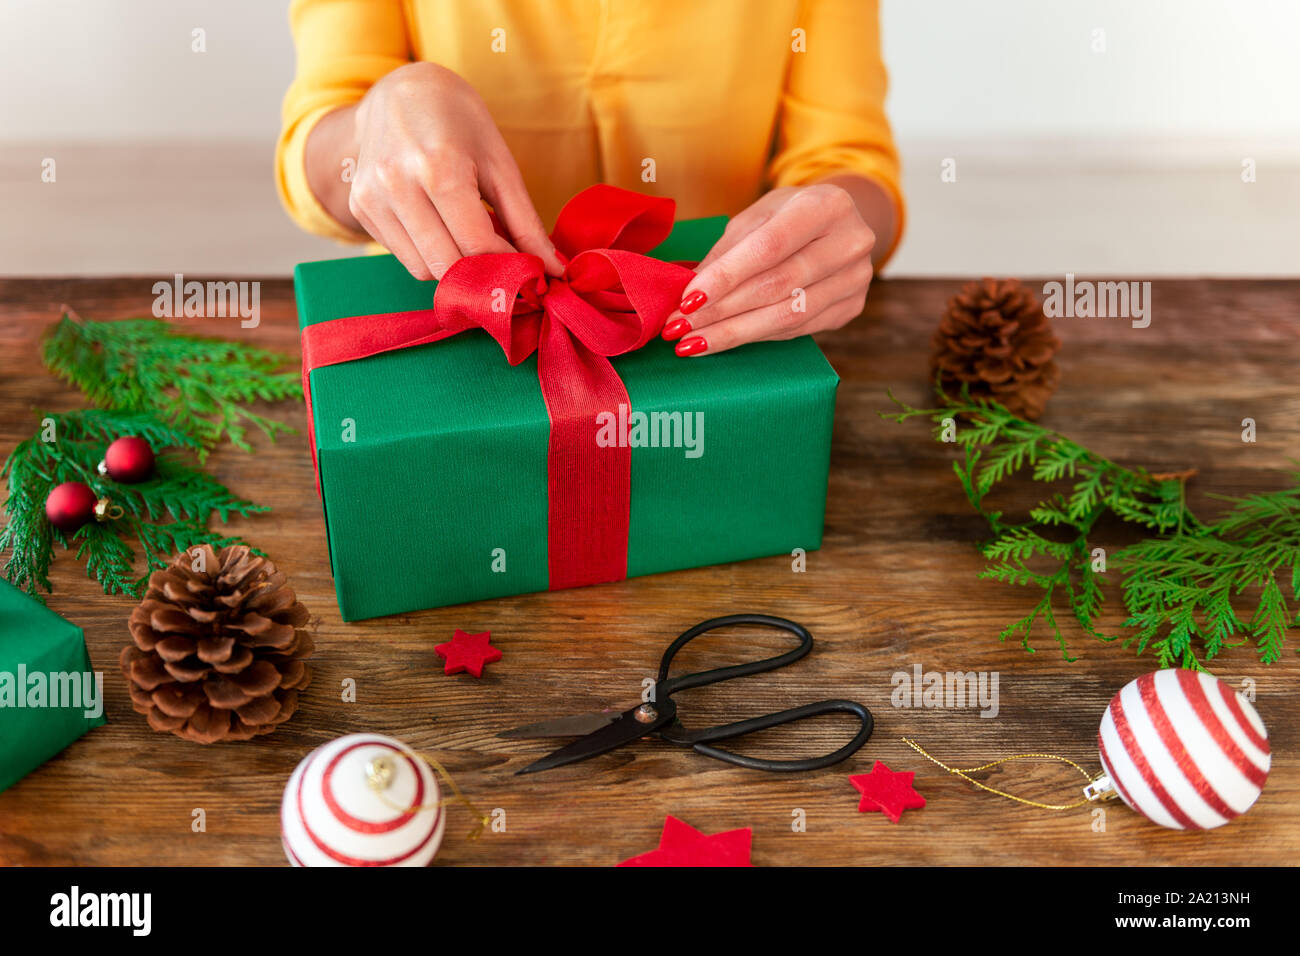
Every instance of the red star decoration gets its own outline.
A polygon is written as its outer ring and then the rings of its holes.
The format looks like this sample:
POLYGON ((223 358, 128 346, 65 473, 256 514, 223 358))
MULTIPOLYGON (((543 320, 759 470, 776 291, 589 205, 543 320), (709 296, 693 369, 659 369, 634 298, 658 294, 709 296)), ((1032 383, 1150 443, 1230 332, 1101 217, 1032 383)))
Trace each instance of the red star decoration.
POLYGON ((882 762, 876 761, 870 774, 850 775, 849 781, 862 795, 858 812, 883 812, 893 823, 898 823, 904 809, 918 809, 926 806, 925 798, 913 789, 914 772, 895 772, 882 762))
POLYGON ((481 678, 484 666, 502 658, 502 651, 490 645, 490 632, 471 634, 456 628, 452 641, 435 647, 435 652, 446 660, 444 674, 451 675, 466 671, 477 678, 481 678))
POLYGON ((738 829, 711 835, 706 835, 685 823, 669 815, 665 821, 658 849, 632 857, 617 864, 621 867, 708 866, 712 867, 753 866, 750 860, 752 828, 738 829))

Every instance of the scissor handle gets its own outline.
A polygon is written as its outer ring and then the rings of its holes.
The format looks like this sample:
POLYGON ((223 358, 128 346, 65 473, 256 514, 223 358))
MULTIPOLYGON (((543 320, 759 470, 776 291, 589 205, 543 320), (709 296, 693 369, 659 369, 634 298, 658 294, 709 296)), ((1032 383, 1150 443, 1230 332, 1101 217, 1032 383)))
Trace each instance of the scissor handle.
POLYGON ((734 614, 707 620, 696 625, 682 634, 666 649, 661 660, 656 689, 656 698, 667 697, 677 691, 773 670, 800 659, 812 650, 813 640, 811 634, 802 626, 787 619, 761 614, 734 614), (684 675, 669 680, 668 673, 671 662, 678 651, 693 639, 711 630, 738 624, 747 624, 778 628, 796 635, 800 641, 799 646, 783 654, 770 658, 684 675))
POLYGON ((675 743, 689 745, 698 753, 736 765, 753 769, 777 772, 794 772, 820 769, 838 763, 855 753, 869 738, 873 730, 873 717, 864 705, 846 700, 824 700, 779 712, 717 727, 674 735, 671 730, 660 734, 675 743), (728 739, 807 718, 837 712, 850 713, 859 718, 861 727, 852 740, 832 753, 818 757, 784 760, 749 757, 709 746, 710 742, 728 739))

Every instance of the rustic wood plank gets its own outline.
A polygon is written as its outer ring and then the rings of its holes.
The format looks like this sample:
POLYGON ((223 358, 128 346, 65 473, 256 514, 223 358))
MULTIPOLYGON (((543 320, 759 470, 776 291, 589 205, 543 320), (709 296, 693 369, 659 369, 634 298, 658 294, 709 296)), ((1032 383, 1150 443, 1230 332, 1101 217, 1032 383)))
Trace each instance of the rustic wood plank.
MULTIPOLYGON (((313 746, 344 732, 391 733, 440 758, 480 807, 505 809, 507 830, 467 842, 468 817, 453 809, 440 863, 607 864, 653 847, 666 812, 709 832, 752 824, 755 863, 1291 864, 1300 850, 1300 768, 1295 764, 1300 706, 1296 652, 1266 669, 1243 647, 1221 657, 1216 672, 1230 681, 1253 677, 1276 757, 1265 795, 1248 816, 1217 832, 1189 834, 1162 831, 1116 803, 1106 806, 1106 832, 1094 832, 1089 810, 1055 813, 1009 804, 942 773, 906 748, 898 738, 912 735, 943 760, 971 764, 1026 750, 1057 752, 1094 768, 1096 726, 1111 694, 1154 663, 1071 630, 1072 664, 1041 634, 1034 655, 995 640, 1000 627, 1023 612, 1023 596, 975 577, 981 563, 972 546, 980 532, 949 469, 952 451, 927 440, 924 426, 883 422, 886 386, 913 404, 926 402, 926 341, 944 301, 960 280, 877 281, 865 317, 822 343, 841 376, 825 543, 799 575, 783 557, 680 572, 588 589, 520 597, 351 624, 339 620, 303 434, 248 455, 222 449, 210 459, 212 469, 239 494, 272 506, 272 514, 233 525, 278 562, 316 618, 315 680, 295 718, 270 738, 207 748, 151 732, 131 707, 116 665, 131 600, 105 597, 67 554, 56 560, 51 606, 83 627, 94 666, 105 671, 109 722, 0 795, 0 862, 12 864, 281 864, 277 812, 282 787, 296 762, 313 746), (858 756, 837 769, 779 777, 735 769, 652 742, 544 775, 516 778, 510 773, 546 751, 545 743, 503 741, 497 731, 546 715, 557 699, 576 711, 634 699, 667 640, 686 626, 713 615, 752 608, 806 622, 819 641, 813 656, 779 673, 689 693, 684 714, 699 724, 835 695, 864 701, 877 716, 876 735, 858 756), (894 710, 889 701, 892 674, 917 663, 929 670, 986 670, 1000 673, 1000 712, 990 720, 971 710, 894 710), (859 814, 846 775, 867 771, 875 758, 912 771, 930 804, 895 827, 878 815, 859 814), (444 677, 432 648, 455 628, 490 629, 506 656, 480 680, 444 677), (340 681, 357 680, 358 703, 341 703, 340 681), (191 810, 206 810, 207 833, 191 833, 191 810), (796 808, 807 812, 807 833, 791 832, 796 808)), ((1139 331, 1120 320, 1060 320, 1064 382, 1043 420, 1117 460, 1163 470, 1196 465, 1192 505, 1212 512, 1206 492, 1241 493, 1278 487, 1300 441, 1298 281, 1156 281, 1153 324, 1139 331), (1258 421, 1258 444, 1240 442, 1241 418, 1258 421)), ((0 280, 0 452, 36 429, 35 410, 78 408, 80 397, 39 369, 37 340, 65 302, 92 319, 147 313, 153 279, 124 277, 104 280, 0 280)), ((242 331, 236 319, 185 320, 196 331, 297 351, 292 286, 281 280, 263 282, 261 327, 242 331)), ((1066 767, 1025 765, 985 773, 990 783, 1048 801, 1074 794, 1077 780, 1066 767)), ((826 718, 808 733, 777 729, 751 741, 749 751, 781 757, 834 746, 852 731, 846 720, 826 718)), ((724 647, 690 648, 683 665, 723 663, 724 647)), ((1123 529, 1104 528, 1103 543, 1123 544, 1123 529)), ((301 407, 273 410, 302 426, 301 407)))

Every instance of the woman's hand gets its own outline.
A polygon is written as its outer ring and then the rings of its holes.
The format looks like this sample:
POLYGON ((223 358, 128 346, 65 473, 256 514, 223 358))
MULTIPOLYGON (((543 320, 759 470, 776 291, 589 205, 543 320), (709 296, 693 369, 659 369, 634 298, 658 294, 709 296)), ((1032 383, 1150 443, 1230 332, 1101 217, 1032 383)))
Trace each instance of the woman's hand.
POLYGON ((846 188, 830 183, 773 189, 729 222, 722 237, 697 268, 697 276, 687 285, 681 305, 664 326, 664 339, 680 339, 675 351, 682 356, 710 354, 755 341, 788 339, 817 331, 839 328, 861 313, 873 272, 871 255, 877 236, 864 220, 854 197, 846 188))
POLYGON ((393 253, 417 279, 439 278, 461 256, 485 253, 523 251, 541 257, 552 275, 563 271, 556 252, 527 193, 520 171, 480 95, 455 73, 433 63, 412 63, 383 76, 354 108, 337 111, 323 119, 308 141, 308 179, 326 207, 347 224, 348 217, 393 253), (347 218, 339 215, 343 193, 328 183, 312 181, 313 168, 329 170, 337 177, 338 160, 331 157, 331 139, 356 158, 355 172, 346 195, 347 218), (490 202, 510 240, 497 235, 482 199, 490 202), (313 157, 313 142, 320 133, 321 147, 313 157))

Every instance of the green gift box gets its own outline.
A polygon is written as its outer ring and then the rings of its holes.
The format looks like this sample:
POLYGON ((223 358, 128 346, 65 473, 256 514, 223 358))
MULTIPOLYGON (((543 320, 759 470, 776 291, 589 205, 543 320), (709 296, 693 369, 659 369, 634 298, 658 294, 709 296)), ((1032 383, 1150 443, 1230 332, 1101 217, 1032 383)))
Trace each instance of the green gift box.
POLYGON ((0 792, 68 746, 92 728, 104 724, 102 682, 92 671, 82 630, 0 578, 0 792))
MULTIPOLYGON (((333 573, 342 618, 352 620, 548 589, 548 415, 539 384, 535 354, 512 368, 490 335, 474 328, 445 340, 315 369, 310 377, 314 440, 333 573)), ((816 548, 821 544, 837 376, 811 337, 788 341, 753 344, 706 358, 682 359, 662 339, 611 360, 628 393, 630 408, 609 434, 631 447, 631 491, 627 553, 628 577, 816 548)), ((298 264, 295 288, 301 328, 343 317, 430 309, 436 283, 417 280, 390 254, 298 264)), ((667 261, 700 260, 721 234, 726 218, 682 221, 650 255, 667 261)))

